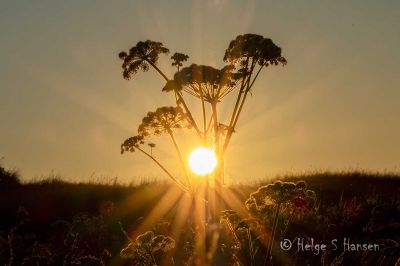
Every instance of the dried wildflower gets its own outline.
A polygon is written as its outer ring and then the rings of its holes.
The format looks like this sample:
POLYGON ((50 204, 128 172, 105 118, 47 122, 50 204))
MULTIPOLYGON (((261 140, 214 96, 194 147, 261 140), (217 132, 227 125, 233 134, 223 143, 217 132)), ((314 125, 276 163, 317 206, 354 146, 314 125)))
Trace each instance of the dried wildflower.
POLYGON ((136 147, 138 149, 141 144, 144 144, 144 137, 139 135, 128 138, 128 139, 125 140, 123 144, 121 144, 121 154, 122 154, 126 151, 134 152, 136 147))
POLYGON ((186 115, 180 107, 168 107, 167 106, 158 108, 155 112, 148 112, 147 116, 143 118, 141 123, 138 128, 138 132, 140 136, 146 137, 153 134, 158 135, 165 133, 170 133, 172 129, 188 128, 190 127, 186 115))
POLYGON ((247 208, 251 213, 260 215, 265 214, 265 209, 273 207, 275 208, 271 235, 268 246, 265 264, 269 260, 272 249, 275 234, 278 223, 278 218, 281 211, 287 210, 292 214, 298 215, 313 207, 316 199, 315 191, 307 190, 307 186, 304 181, 296 182, 298 183, 277 181, 276 182, 260 187, 255 192, 251 193, 245 204, 247 208))
POLYGON ((140 235, 136 238, 136 242, 139 246, 140 245, 150 242, 153 239, 154 235, 155 234, 151 231, 148 231, 140 235))
POLYGON ((122 258, 131 259, 137 261, 138 265, 147 265, 148 263, 157 264, 156 259, 159 257, 155 255, 161 255, 165 254, 175 248, 175 240, 169 236, 159 235, 155 236, 153 231, 147 231, 136 238, 134 242, 129 243, 128 246, 121 250, 120 255, 122 258))
POLYGON ((246 59, 251 58, 261 66, 276 65, 280 64, 285 65, 287 62, 285 58, 281 56, 281 48, 277 46, 273 43, 271 39, 258 35, 254 34, 246 34, 237 36, 235 40, 231 41, 228 48, 225 53, 224 58, 223 58, 225 62, 234 63, 238 63, 242 66, 243 72, 246 65, 246 59))
POLYGON ((221 69, 217 69, 210 66, 192 64, 192 65, 181 70, 174 75, 174 79, 167 82, 162 91, 170 92, 168 91, 180 91, 182 90, 195 97, 204 99, 204 101, 211 103, 219 101, 228 94, 236 87, 238 79, 241 75, 233 72, 233 66, 226 66, 221 69))
POLYGON ((176 66, 179 72, 180 67, 183 65, 182 62, 186 62, 189 57, 190 56, 180 53, 174 53, 174 54, 171 58, 173 61, 171 65, 174 66, 176 66))
POLYGON ((156 66, 160 54, 169 54, 169 49, 165 48, 161 42, 156 42, 148 40, 146 41, 140 41, 133 47, 129 51, 129 53, 123 51, 119 53, 119 57, 123 62, 122 66, 123 72, 123 76, 125 79, 129 79, 139 71, 137 70, 148 71, 149 65, 156 66))

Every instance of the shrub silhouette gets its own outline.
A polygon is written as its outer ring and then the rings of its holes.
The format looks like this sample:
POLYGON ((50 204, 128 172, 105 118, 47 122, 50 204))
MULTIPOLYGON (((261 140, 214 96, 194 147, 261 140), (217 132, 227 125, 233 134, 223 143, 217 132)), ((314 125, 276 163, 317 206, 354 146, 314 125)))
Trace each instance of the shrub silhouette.
POLYGON ((16 171, 11 171, 7 170, 1 166, 0 167, 0 190, 3 189, 8 189, 17 187, 21 185, 18 174, 16 171))

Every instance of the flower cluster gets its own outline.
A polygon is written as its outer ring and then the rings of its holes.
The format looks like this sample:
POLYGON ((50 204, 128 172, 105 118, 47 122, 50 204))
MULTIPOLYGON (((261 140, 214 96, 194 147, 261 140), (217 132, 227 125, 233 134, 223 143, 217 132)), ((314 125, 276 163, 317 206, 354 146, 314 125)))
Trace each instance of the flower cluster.
POLYGON ((142 119, 142 123, 138 126, 138 132, 140 136, 146 137, 153 134, 156 135, 160 135, 164 133, 169 133, 173 129, 186 128, 190 128, 186 115, 180 107, 171 107, 165 106, 159 108, 154 112, 148 112, 146 116, 142 119))
POLYGON ((160 54, 169 54, 169 49, 165 48, 161 42, 156 42, 148 40, 138 42, 135 46, 130 49, 128 53, 123 51, 119 53, 119 58, 124 61, 122 65, 123 71, 123 76, 125 79, 129 79, 136 74, 139 69, 143 71, 148 71, 149 67, 149 64, 154 65, 157 63, 160 54))
POLYGON ((295 212, 300 212, 312 208, 315 204, 316 199, 316 195, 314 191, 307 189, 307 185, 304 181, 300 181, 296 183, 288 182, 276 181, 275 183, 260 187, 257 191, 251 193, 249 198, 245 203, 247 208, 251 211, 258 211, 262 210, 267 207, 281 204, 295 212))
POLYGON ((253 34, 246 34, 237 36, 235 40, 231 41, 228 48, 225 53, 224 58, 224 62, 229 62, 234 64, 238 62, 244 68, 246 67, 248 58, 251 58, 261 66, 276 65, 280 64, 285 65, 287 62, 285 58, 281 56, 281 48, 277 46, 273 43, 271 39, 262 37, 264 36, 253 34))
POLYGON ((210 66, 193 64, 188 67, 186 67, 174 74, 174 79, 167 82, 162 91, 170 92, 168 91, 179 91, 183 90, 189 94, 198 98, 203 97, 205 101, 210 103, 219 101, 236 87, 237 81, 242 75, 233 72, 234 67, 230 65, 226 66, 221 69, 217 69, 210 66))
POLYGON ((126 151, 134 152, 136 147, 137 148, 140 146, 138 145, 144 144, 144 137, 139 135, 128 138, 128 139, 125 140, 123 144, 121 144, 121 154, 122 154, 126 151))
POLYGON ((128 246, 121 250, 120 255, 122 258, 129 259, 136 265, 135 262, 138 265, 159 265, 157 262, 167 253, 175 248, 175 240, 169 236, 159 235, 155 235, 153 231, 148 231, 138 236, 133 242, 128 244, 128 246))
POLYGON ((171 58, 173 61, 171 65, 174 66, 176 66, 178 69, 179 72, 179 68, 183 65, 182 62, 184 62, 188 60, 189 56, 181 53, 174 53, 174 54, 171 58))

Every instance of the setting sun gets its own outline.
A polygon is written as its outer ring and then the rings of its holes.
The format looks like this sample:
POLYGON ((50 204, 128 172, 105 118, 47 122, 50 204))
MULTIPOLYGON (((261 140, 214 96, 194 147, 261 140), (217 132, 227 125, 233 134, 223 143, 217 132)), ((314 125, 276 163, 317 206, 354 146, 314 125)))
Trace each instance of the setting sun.
POLYGON ((213 172, 217 164, 217 159, 215 154, 213 150, 212 150, 208 148, 200 147, 195 149, 194 149, 190 155, 189 160, 189 164, 190 168, 195 174, 200 175, 204 175, 209 174, 213 172))

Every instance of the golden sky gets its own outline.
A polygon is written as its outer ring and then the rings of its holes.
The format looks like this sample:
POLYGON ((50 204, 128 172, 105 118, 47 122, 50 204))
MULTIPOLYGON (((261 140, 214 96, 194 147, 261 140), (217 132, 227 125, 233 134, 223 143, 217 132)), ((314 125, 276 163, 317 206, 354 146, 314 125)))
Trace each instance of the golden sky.
MULTIPOLYGON (((233 180, 250 180, 292 172, 323 170, 348 170, 355 169, 399 171, 400 167, 400 52, 400 1, 317 1, 251 1, 229 0, 161 1, 67 1, 60 2, 48 1, 7 1, 0 10, 0 122, 0 163, 6 167, 18 169, 25 179, 56 174, 75 180, 118 176, 122 180, 127 182, 143 178, 162 177, 163 173, 139 153, 120 155, 120 145, 125 138, 134 135, 142 117, 161 105, 174 105, 173 96, 161 92, 164 82, 155 72, 141 73, 128 82, 122 78, 118 52, 129 49, 139 41, 149 39, 162 42, 173 52, 178 51, 191 55, 188 64, 195 63, 223 67, 223 53, 231 40, 242 33, 256 33, 270 38, 280 47, 288 61, 288 66, 269 68, 262 72, 245 107, 226 157, 226 174, 233 180)), ((160 137, 153 141, 158 144, 157 156, 172 169, 179 169, 168 139, 160 137)), ((169 56, 161 57, 160 65, 171 77, 174 71, 170 66, 169 56)), ((183 138, 183 150, 187 155, 194 144, 187 138, 183 138)), ((222 109, 226 115, 233 103, 227 103, 222 109)))

